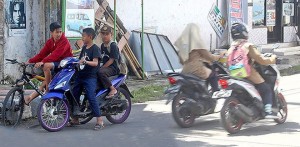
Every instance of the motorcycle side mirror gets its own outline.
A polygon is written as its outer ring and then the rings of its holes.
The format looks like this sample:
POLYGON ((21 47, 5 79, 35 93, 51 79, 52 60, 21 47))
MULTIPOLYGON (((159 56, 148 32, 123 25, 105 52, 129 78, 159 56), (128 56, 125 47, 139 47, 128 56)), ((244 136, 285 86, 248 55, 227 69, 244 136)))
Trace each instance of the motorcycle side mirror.
POLYGON ((277 43, 273 45, 272 48, 272 52, 273 54, 274 50, 279 48, 281 46, 279 45, 281 44, 277 43))
POLYGON ((281 44, 278 43, 274 44, 272 48, 275 49, 279 48, 281 46, 279 45, 281 44))

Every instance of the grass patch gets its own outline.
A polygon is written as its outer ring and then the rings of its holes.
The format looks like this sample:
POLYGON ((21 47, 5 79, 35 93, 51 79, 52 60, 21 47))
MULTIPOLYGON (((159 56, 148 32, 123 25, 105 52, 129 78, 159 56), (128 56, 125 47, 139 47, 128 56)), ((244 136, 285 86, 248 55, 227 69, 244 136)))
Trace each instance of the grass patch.
POLYGON ((144 87, 137 90, 132 91, 132 95, 135 97, 132 100, 133 103, 142 103, 148 101, 153 101, 162 99, 164 91, 167 86, 168 85, 148 85, 144 87))
POLYGON ((281 76, 287 76, 299 73, 300 71, 300 65, 297 65, 286 69, 280 70, 281 76))

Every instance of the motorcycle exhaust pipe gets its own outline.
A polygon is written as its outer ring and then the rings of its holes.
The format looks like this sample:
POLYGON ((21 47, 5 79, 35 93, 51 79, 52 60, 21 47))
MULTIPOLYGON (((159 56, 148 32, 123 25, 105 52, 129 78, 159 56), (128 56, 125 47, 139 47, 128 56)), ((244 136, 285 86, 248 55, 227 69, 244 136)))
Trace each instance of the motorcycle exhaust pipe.
POLYGON ((233 113, 244 120, 244 121, 249 123, 252 122, 253 122, 253 118, 254 114, 252 111, 252 110, 241 104, 239 104, 233 109, 233 113))
POLYGON ((187 107, 187 108, 191 110, 191 112, 192 112, 197 115, 201 115, 204 109, 204 106, 200 103, 199 103, 196 101, 192 99, 188 99, 188 101, 187 99, 185 103, 187 107))
POLYGON ((239 109, 240 110, 244 113, 250 117, 253 117, 254 115, 253 111, 247 107, 241 104, 238 104, 237 106, 239 109))

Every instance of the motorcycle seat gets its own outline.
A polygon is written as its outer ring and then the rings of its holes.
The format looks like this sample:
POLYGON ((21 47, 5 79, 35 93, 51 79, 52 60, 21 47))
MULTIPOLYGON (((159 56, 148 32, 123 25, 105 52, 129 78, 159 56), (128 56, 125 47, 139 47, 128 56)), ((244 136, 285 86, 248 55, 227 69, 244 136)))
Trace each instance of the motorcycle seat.
POLYGON ((254 85, 254 83, 249 80, 245 79, 235 78, 236 77, 231 77, 231 79, 232 79, 245 82, 249 84, 254 85))
POLYGON ((118 75, 113 75, 115 76, 110 76, 109 79, 111 81, 117 78, 118 77, 120 76, 118 75))
POLYGON ((183 78, 191 79, 199 81, 205 82, 206 80, 200 78, 194 75, 190 74, 181 74, 183 78))

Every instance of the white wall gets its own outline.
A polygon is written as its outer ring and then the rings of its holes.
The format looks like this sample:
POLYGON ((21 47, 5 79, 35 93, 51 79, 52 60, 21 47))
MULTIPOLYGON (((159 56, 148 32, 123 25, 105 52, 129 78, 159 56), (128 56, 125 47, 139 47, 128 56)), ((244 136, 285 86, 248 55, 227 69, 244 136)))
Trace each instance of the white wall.
MULTIPOLYGON (((145 28, 150 27, 156 28, 156 33, 161 34, 168 36, 173 44, 181 34, 187 24, 191 23, 195 23, 199 25, 202 39, 204 43, 205 48, 210 48, 210 34, 213 34, 212 44, 215 49, 216 36, 214 31, 207 20, 207 16, 212 4, 216 1, 212 0, 144 0, 144 22, 145 28)), ((126 29, 131 30, 141 29, 141 0, 122 0, 117 2, 117 14, 123 22, 126 29)), ((113 9, 113 0, 108 0, 112 9, 113 9)))
MULTIPOLYGON (((4 27, 4 58, 16 59, 23 62, 27 61, 30 57, 37 53, 44 44, 45 42, 45 6, 44 1, 36 0, 26 0, 26 36, 18 37, 9 37, 8 33, 9 29, 7 23, 4 27)), ((11 77, 9 78, 15 79, 19 77, 20 73, 16 65, 14 65, 4 64, 4 78, 11 77)), ((9 4, 9 0, 5 4, 5 8, 8 8, 9 4)))
POLYGON ((296 36, 298 26, 285 26, 284 29, 284 36, 283 38, 285 43, 296 42, 298 39, 297 34, 296 36))

